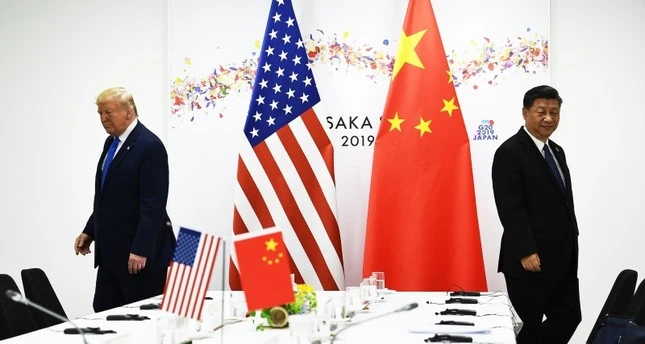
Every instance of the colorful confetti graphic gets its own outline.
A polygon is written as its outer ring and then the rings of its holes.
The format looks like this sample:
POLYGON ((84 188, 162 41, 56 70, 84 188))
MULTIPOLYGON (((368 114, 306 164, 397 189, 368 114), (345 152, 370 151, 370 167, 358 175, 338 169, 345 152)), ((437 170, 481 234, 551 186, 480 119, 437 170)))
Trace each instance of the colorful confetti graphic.
MULTIPOLYGON (((527 37, 508 38, 503 42, 497 42, 485 37, 470 42, 468 46, 461 51, 452 50, 446 53, 456 87, 470 87, 475 90, 483 86, 494 86, 503 81, 505 73, 519 73, 531 75, 547 71, 549 43, 547 39, 531 33, 531 29, 527 29, 527 37)), ((212 72, 206 75, 195 76, 191 74, 192 61, 189 57, 185 57, 183 73, 173 78, 170 91, 171 117, 192 120, 195 112, 211 113, 220 102, 230 94, 250 90, 253 84, 257 67, 257 59, 260 43, 256 40, 255 45, 258 50, 250 52, 251 57, 241 61, 215 67, 212 72)), ((348 41, 349 33, 326 35, 323 30, 318 30, 307 37, 306 45, 311 65, 329 65, 337 71, 358 72, 374 82, 389 82, 392 71, 394 55, 389 52, 392 48, 390 39, 383 39, 381 48, 348 41)))

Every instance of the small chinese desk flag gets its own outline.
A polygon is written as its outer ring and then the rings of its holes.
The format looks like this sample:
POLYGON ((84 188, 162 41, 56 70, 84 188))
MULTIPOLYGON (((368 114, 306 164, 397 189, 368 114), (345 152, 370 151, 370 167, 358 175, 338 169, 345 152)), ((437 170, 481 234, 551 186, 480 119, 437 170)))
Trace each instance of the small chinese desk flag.
POLYGON ((237 259, 242 287, 245 295, 248 310, 252 311, 290 303, 294 301, 294 294, 290 276, 291 272, 288 257, 281 230, 275 227, 269 229, 261 230, 235 235, 233 239, 235 254, 237 259))
POLYGON ((167 279, 162 302, 160 308, 166 311, 197 320, 201 320, 201 314, 206 292, 212 276, 220 243, 220 238, 193 230, 185 228, 180 228, 176 246, 167 279))

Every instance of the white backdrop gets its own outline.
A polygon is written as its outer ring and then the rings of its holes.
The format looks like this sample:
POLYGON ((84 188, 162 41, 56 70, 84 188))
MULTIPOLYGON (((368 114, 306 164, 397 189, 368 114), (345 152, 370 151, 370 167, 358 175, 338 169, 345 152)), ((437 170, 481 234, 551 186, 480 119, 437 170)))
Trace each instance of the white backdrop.
MULTIPOLYGON (((0 129, 0 182, 2 233, 0 244, 0 273, 8 273, 19 281, 21 268, 40 266, 47 272, 69 316, 75 317, 90 313, 95 272, 92 268, 92 257, 75 257, 72 250, 73 241, 82 228, 91 210, 94 170, 105 134, 97 118, 94 98, 99 91, 112 85, 124 85, 132 90, 144 123, 170 145, 168 125, 168 2, 154 0, 71 0, 63 2, 45 2, 38 0, 2 0, 0 4, 0 97, 2 125, 0 129)), ((641 138, 645 122, 641 100, 645 92, 645 71, 639 61, 645 54, 645 46, 640 43, 645 35, 645 3, 640 0, 603 1, 558 0, 551 3, 551 80, 564 97, 561 124, 553 138, 566 149, 571 170, 580 231, 580 272, 583 321, 571 342, 583 344, 618 271, 626 266, 638 270, 642 279, 645 275, 645 259, 641 243, 645 240, 641 215, 645 210, 645 180, 641 177, 645 162, 645 149, 641 138)), ((190 209, 195 215, 210 211, 210 205, 192 202, 187 206, 176 201, 181 194, 173 171, 169 211, 175 222, 198 227, 180 209, 190 209)), ((496 106, 517 109, 517 123, 509 123, 511 133, 498 127, 499 139, 494 145, 510 135, 522 122, 519 110, 522 90, 498 89, 495 94, 502 97, 496 106)), ((194 198, 219 197, 206 189, 193 193, 194 198)), ((190 156, 171 156, 172 170, 190 156)), ((484 246, 498 245, 496 234, 484 238, 484 246)), ((204 158, 207 154, 196 150, 191 155, 204 158)), ((474 150, 481 146, 473 142, 473 155, 481 153, 474 150)), ((201 178, 202 171, 195 170, 194 177, 201 178)), ((488 221, 480 213, 480 221, 488 221)))
MULTIPOLYGON (((176 209, 173 215, 176 224, 211 232, 230 239, 232 231, 232 215, 238 146, 249 104, 259 48, 266 24, 270 2, 266 0, 245 1, 173 0, 170 4, 169 56, 171 85, 170 154, 176 163, 172 170, 176 209), (237 25, 243 15, 246 25, 237 25)), ((389 84, 391 59, 395 55, 408 1, 356 1, 334 0, 305 1, 294 0, 294 8, 312 64, 321 99, 315 109, 334 143, 339 222, 342 239, 347 285, 358 285, 362 277, 364 242, 373 145, 389 84)), ((501 228, 496 214, 490 179, 492 157, 501 140, 517 131, 522 122, 520 112, 523 93, 532 86, 549 83, 547 60, 549 29, 549 2, 545 0, 522 1, 500 0, 490 3, 472 0, 446 1, 434 0, 433 5, 455 81, 462 111, 471 141, 480 227, 488 282, 490 290, 501 290, 504 285, 502 277, 496 273, 501 228)))

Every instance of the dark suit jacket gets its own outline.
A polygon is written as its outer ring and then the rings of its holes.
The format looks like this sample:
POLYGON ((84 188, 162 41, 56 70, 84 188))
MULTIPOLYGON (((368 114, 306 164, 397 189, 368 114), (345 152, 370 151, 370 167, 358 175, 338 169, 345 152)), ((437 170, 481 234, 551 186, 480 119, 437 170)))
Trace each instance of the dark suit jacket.
POLYGON ((578 243, 577 245, 578 230, 573 201, 570 175, 563 149, 551 140, 548 140, 550 147, 562 170, 567 188, 564 192, 559 188, 555 177, 549 168, 541 152, 523 127, 511 137, 498 148, 495 154, 492 169, 492 177, 495 200, 499 217, 504 228, 501 244, 498 271, 510 276, 518 276, 538 275, 522 269, 521 258, 537 252, 541 261, 541 275, 558 277, 566 274, 570 268, 577 272, 578 243))
POLYGON ((147 257, 146 269, 159 268, 166 268, 171 260, 176 241, 170 220, 166 211, 169 183, 168 156, 163 144, 158 137, 139 122, 134 128, 115 156, 110 166, 102 190, 101 186, 101 167, 113 138, 107 137, 97 166, 93 212, 83 231, 95 240, 95 266, 100 265, 115 274, 127 274, 129 253, 147 257))

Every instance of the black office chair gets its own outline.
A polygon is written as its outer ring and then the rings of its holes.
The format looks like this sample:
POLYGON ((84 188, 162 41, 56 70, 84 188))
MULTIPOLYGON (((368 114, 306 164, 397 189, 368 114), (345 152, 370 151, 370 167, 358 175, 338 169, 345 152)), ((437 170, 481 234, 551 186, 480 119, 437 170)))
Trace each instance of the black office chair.
POLYGON ((640 283, 629 304, 624 314, 627 318, 631 319, 634 323, 638 324, 642 323, 645 319, 645 279, 640 282, 640 283))
POLYGON ((7 290, 19 291, 17 285, 11 276, 4 274, 0 274, 0 340, 6 339, 36 330, 39 329, 38 328, 27 306, 10 300, 5 294, 7 290))
MULTIPOLYGON (((67 317, 63 308, 48 278, 43 270, 39 268, 22 269, 21 274, 25 295, 30 300, 66 318, 67 317)), ((36 322, 38 328, 44 328, 61 323, 63 321, 43 313, 36 310, 32 310, 32 315, 36 322)))
MULTIPOLYGON (((630 304, 633 297, 638 275, 636 271, 629 269, 625 269, 619 273, 612 287, 588 338, 586 343, 593 343, 605 317, 608 314, 621 316, 625 314, 630 304)), ((634 309, 632 312, 636 313, 637 309, 634 309)), ((642 292, 645 293, 645 288, 642 292)))

